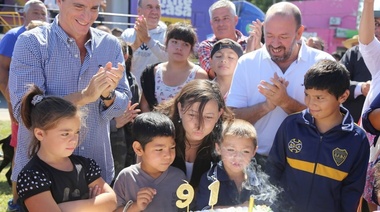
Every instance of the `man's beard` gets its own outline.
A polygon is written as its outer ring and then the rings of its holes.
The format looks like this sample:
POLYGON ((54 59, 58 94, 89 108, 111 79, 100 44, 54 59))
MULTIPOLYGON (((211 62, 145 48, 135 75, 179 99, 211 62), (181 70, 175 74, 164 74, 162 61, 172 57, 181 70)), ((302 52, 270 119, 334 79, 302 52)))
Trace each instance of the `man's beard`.
POLYGON ((282 46, 275 48, 274 47, 270 45, 269 47, 269 51, 268 51, 270 55, 272 60, 275 62, 283 62, 287 60, 291 57, 293 50, 296 44, 297 43, 295 39, 294 39, 289 49, 289 51, 286 51, 286 48, 283 46, 282 46), (282 56, 277 56, 273 55, 271 50, 274 49, 278 49, 281 48, 283 52, 284 52, 282 56))

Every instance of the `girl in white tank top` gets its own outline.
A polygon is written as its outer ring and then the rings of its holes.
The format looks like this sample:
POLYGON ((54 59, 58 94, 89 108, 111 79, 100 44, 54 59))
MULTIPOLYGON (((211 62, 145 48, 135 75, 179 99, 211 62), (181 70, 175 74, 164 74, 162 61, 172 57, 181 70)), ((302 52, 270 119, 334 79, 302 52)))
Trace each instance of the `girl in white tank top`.
POLYGON ((142 112, 150 111, 155 105, 173 98, 182 88, 185 85, 193 79, 208 79, 207 73, 199 66, 190 61, 189 59, 193 52, 193 49, 197 41, 196 34, 192 26, 185 23, 175 23, 168 27, 166 42, 166 50, 168 54, 168 61, 157 65, 154 68, 154 85, 146 84, 142 83, 143 94, 141 98, 140 105, 142 112), (148 86, 154 86, 154 94, 152 94, 153 89, 147 89, 148 86))

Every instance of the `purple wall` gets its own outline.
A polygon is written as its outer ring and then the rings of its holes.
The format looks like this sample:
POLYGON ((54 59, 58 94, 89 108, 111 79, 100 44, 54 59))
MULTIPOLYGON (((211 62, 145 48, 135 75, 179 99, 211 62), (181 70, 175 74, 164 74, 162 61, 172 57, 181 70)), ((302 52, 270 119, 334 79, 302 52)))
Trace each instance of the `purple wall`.
POLYGON ((342 43, 345 39, 350 38, 357 33, 357 18, 358 14, 359 0, 310 0, 306 1, 294 1, 293 3, 297 5, 300 9, 302 14, 303 22, 305 28, 304 37, 315 36, 319 36, 325 41, 325 51, 331 53, 338 50, 342 50, 342 43), (330 19, 331 17, 336 17, 331 22, 330 19))
MULTIPOLYGON (((208 8, 217 0, 161 0, 162 12, 162 16, 161 20, 168 24, 180 21, 185 21, 190 23, 196 28, 198 36, 198 41, 203 41, 208 35, 212 33, 208 11, 208 8)), ((131 14, 137 14, 137 1, 135 0, 131 2, 131 14)), ((133 24, 134 19, 130 20, 133 24)))

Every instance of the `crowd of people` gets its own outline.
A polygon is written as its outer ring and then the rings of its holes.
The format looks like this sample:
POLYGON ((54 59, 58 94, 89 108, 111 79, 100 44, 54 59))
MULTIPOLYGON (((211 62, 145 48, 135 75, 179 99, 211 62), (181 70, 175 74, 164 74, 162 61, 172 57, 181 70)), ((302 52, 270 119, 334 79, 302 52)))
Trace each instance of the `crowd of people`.
POLYGON ((47 23, 47 7, 39 0, 29 0, 24 7, 24 25, 8 31, 0 43, 0 89, 8 103, 12 126, 12 145, 15 149, 15 157, 12 165, 13 197, 8 203, 8 211, 161 211, 204 210, 237 206, 248 207, 250 196, 254 196, 260 204, 267 204, 275 211, 374 211, 380 204, 380 142, 376 142, 380 134, 380 88, 378 68, 380 49, 380 11, 374 11, 374 0, 364 0, 363 9, 358 36, 346 41, 347 52, 340 58, 324 51, 323 41, 319 37, 303 38, 302 11, 295 5, 288 2, 275 3, 267 10, 264 22, 252 20, 248 37, 235 29, 238 21, 235 5, 230 0, 218 0, 209 7, 210 23, 214 36, 204 41, 198 41, 195 29, 189 24, 177 23, 167 26, 162 22, 160 0, 138 0, 138 12, 134 27, 123 30, 93 23, 100 20, 99 10, 105 11, 106 0, 58 0, 46 6, 57 9, 58 14, 51 14, 52 23, 47 23), (190 186, 190 190, 178 189, 186 181, 190 186), (209 188, 218 185, 217 193, 209 188))

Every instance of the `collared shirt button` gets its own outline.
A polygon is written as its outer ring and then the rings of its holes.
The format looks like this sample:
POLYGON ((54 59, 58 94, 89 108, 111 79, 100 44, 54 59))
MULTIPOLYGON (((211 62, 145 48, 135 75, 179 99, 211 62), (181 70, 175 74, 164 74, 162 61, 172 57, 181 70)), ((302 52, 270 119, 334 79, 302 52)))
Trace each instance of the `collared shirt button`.
POLYGON ((76 57, 74 58, 78 58, 78 54, 73 55, 76 57))

